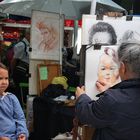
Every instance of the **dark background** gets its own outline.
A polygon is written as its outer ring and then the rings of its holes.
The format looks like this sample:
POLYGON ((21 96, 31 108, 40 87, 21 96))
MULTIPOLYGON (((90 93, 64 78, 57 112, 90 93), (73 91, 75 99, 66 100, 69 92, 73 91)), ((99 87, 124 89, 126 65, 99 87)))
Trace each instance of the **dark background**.
POLYGON ((133 14, 136 15, 140 15, 140 0, 113 0, 113 1, 121 6, 128 11, 129 14, 130 10, 133 10, 133 14))

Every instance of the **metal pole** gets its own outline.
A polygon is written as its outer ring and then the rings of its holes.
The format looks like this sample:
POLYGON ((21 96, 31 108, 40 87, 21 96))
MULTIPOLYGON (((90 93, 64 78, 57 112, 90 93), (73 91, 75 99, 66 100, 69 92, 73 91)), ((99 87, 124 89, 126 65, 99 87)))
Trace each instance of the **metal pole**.
POLYGON ((61 16, 62 12, 62 0, 60 0, 60 6, 59 13, 61 16))
POLYGON ((91 5, 90 13, 91 15, 95 15, 96 13, 96 0, 92 0, 91 5))

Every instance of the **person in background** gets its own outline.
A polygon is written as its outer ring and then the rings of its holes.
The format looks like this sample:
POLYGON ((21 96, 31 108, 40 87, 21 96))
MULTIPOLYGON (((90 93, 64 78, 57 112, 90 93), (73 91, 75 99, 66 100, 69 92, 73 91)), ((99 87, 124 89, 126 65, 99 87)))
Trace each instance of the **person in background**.
POLYGON ((140 41, 133 40, 129 41, 123 42, 120 46, 118 50, 118 57, 120 64, 119 70, 119 74, 121 79, 121 82, 112 87, 109 87, 107 83, 98 81, 96 83, 98 90, 104 93, 100 95, 99 99, 95 101, 90 98, 86 93, 84 86, 80 87, 77 87, 76 94, 76 98, 77 98, 75 107, 76 111, 76 115, 79 120, 82 124, 86 124, 92 127, 96 128, 95 132, 93 136, 93 140, 130 140, 134 139, 135 140, 139 140, 140 138, 140 132, 139 134, 140 126, 140 71, 140 41))
POLYGON ((16 96, 13 94, 9 92, 5 92, 7 88, 9 85, 9 76, 7 67, 4 64, 0 63, 0 140, 26 140, 28 137, 28 130, 27 130, 25 117, 19 102, 16 96))
POLYGON ((1 54, 3 49, 3 39, 2 28, 0 26, 0 63, 2 60, 1 56, 2 58, 1 54))
POLYGON ((104 22, 97 22, 99 23, 95 24, 90 28, 89 33, 89 44, 98 44, 111 45, 115 45, 117 42, 117 36, 115 31, 112 25, 108 23, 104 22))
MULTIPOLYGON (((20 38, 19 41, 15 44, 14 49, 14 54, 12 62, 13 73, 14 71, 14 69, 16 65, 18 60, 20 60, 24 62, 29 64, 29 53, 28 49, 29 51, 30 41, 30 31, 31 30, 27 29, 21 33, 21 38, 20 36, 21 40, 20 38)), ((26 80, 27 82, 27 77, 26 80)))
POLYGON ((27 83, 28 85, 29 76, 28 78, 29 70, 29 53, 30 37, 30 31, 31 30, 27 29, 22 32, 21 38, 18 42, 18 43, 15 44, 14 49, 14 55, 12 60, 11 65, 12 68, 11 68, 13 80, 16 88, 15 89, 15 94, 18 98, 22 106, 23 106, 23 102, 26 103, 26 99, 28 94, 28 88, 25 88, 21 91, 23 91, 23 95, 20 94, 21 90, 20 89, 20 83, 27 83), (22 96, 24 97, 21 97, 22 96))
POLYGON ((0 26, 0 44, 3 40, 2 28, 0 26))
MULTIPOLYGON (((73 47, 69 48, 66 48, 66 54, 63 58, 63 66, 62 64, 63 68, 62 75, 68 78, 68 83, 69 87, 73 87, 76 88, 79 84, 79 75, 78 77, 77 73, 79 70, 79 64, 77 60, 75 59, 73 59, 73 53, 74 55, 73 48, 73 47), (75 77, 75 79, 72 78, 75 77)), ((75 93, 76 92, 72 93, 75 94, 75 93)))

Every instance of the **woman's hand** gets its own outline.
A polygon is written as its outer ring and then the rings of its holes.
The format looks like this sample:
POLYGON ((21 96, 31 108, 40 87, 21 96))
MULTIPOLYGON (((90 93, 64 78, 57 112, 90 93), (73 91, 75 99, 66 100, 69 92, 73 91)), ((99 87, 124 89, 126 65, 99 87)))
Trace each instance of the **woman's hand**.
POLYGON ((99 92, 103 92, 112 86, 109 84, 111 83, 99 81, 96 81, 96 85, 97 89, 99 92))
POLYGON ((78 87, 76 88, 76 92, 75 95, 76 93, 76 97, 77 99, 80 95, 85 94, 85 87, 83 86, 82 87, 78 87))

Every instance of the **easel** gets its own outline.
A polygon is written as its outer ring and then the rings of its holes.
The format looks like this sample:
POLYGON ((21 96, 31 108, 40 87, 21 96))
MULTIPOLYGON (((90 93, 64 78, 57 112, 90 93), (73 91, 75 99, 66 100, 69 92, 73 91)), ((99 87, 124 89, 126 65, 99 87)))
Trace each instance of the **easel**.
POLYGON ((62 15, 58 13, 46 12, 48 11, 33 10, 32 13, 32 17, 31 36, 30 61, 29 68, 30 75, 29 82, 29 95, 40 95, 40 92, 45 88, 45 84, 48 85, 54 76, 59 76, 60 74, 62 63, 62 49, 63 45, 64 25, 64 15, 62 15), (42 41, 44 36, 43 37, 39 26, 36 25, 42 25, 42 22, 44 26, 45 24, 46 29, 49 27, 51 29, 51 33, 50 33, 47 35, 56 33, 50 37, 52 37, 53 36, 56 40, 49 39, 49 41, 51 40, 53 41, 44 44, 42 41), (46 65, 48 65, 44 70, 39 73, 39 68, 41 68, 41 70, 46 65), (45 71, 47 72, 44 78, 41 77, 43 71, 45 72, 45 71), (52 43, 51 49, 46 46, 47 45, 49 44, 52 43), (44 45, 40 48, 40 45, 41 41, 44 45), (46 47, 45 48, 43 47, 45 44, 46 47), (55 71, 56 71, 56 73, 52 72, 55 71), (49 48, 48 49, 48 50, 45 49, 49 48), (47 79, 45 79, 46 76, 47 79), (39 21, 38 19, 39 16, 39 21), (45 70, 46 69, 47 69, 47 71, 45 70))
MULTIPOLYGON (((96 128, 92 128, 88 126, 82 126, 82 140, 91 140, 93 135, 94 135, 95 129, 96 128)), ((115 12, 114 14, 112 13, 108 13, 109 17, 114 18, 118 18, 122 16, 119 14, 117 15, 115 12), (114 15, 116 16, 113 16, 114 15)), ((96 18, 96 20, 103 20, 103 15, 97 15, 96 18)), ((133 16, 129 16, 131 15, 127 16, 126 17, 126 21, 128 21, 132 20, 133 16)), ((94 46, 93 49, 99 49, 102 47, 100 46, 94 46)), ((85 51, 84 49, 84 54, 82 54, 86 59, 86 49, 85 51)), ((79 64, 83 66, 84 65, 85 67, 85 61, 82 61, 82 64, 79 64)), ((81 46, 84 48, 85 49, 85 44, 81 46)), ((83 78, 82 81, 84 81, 83 78)), ((82 84, 84 84, 83 82, 82 84)))

